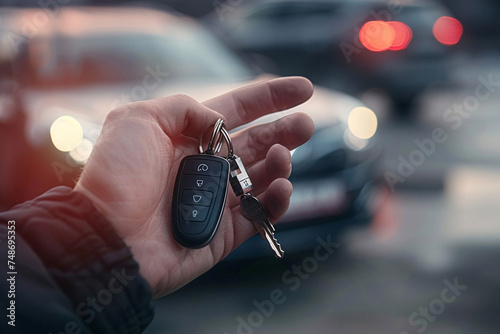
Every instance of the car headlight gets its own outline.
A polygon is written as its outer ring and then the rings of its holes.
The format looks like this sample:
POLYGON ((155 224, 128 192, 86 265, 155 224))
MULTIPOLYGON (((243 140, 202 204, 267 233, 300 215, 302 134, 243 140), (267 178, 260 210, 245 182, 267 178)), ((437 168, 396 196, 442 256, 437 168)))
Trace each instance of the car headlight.
POLYGON ((73 150, 79 146, 82 142, 83 138, 83 129, 80 123, 73 117, 68 115, 64 115, 56 119, 52 124, 50 128, 50 134, 52 142, 56 148, 60 151, 64 152, 68 152, 73 150))
POLYGON ((371 109, 364 107, 356 107, 350 111, 348 118, 348 126, 351 133, 356 137, 360 139, 368 139, 374 136, 377 130, 378 124, 377 118, 375 114, 371 109))

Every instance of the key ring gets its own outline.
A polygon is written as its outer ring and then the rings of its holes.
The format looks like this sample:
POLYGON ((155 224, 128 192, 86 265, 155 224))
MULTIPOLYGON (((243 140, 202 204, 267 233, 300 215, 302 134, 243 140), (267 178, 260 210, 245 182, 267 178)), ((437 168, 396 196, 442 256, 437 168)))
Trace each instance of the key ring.
POLYGON ((221 151, 220 150, 222 145, 221 140, 221 136, 220 132, 222 128, 224 123, 222 119, 220 119, 215 123, 213 132, 211 138, 210 138, 207 150, 204 150, 202 146, 202 137, 204 136, 200 136, 198 141, 199 143, 199 152, 202 154, 216 154, 215 152, 221 151), (214 151, 214 143, 218 143, 216 144, 216 148, 214 151))
POLYGON ((228 132, 224 126, 221 130, 223 136, 226 142, 228 149, 228 156, 226 157, 230 158, 234 156, 233 146, 228 132))
POLYGON ((219 153, 222 148, 222 141, 225 140, 228 148, 228 157, 233 156, 233 148, 231 140, 229 134, 225 128, 224 120, 220 119, 215 123, 213 132, 208 144, 207 150, 203 150, 202 143, 202 136, 199 137, 199 149, 200 153, 216 155, 219 153))

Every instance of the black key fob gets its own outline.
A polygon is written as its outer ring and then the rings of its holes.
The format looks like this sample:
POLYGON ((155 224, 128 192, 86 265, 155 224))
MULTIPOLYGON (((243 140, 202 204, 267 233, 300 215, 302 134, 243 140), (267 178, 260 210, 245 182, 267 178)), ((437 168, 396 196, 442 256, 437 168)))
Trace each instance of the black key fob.
POLYGON ((214 237, 220 222, 225 205, 227 195, 229 168, 229 163, 226 159, 219 156, 207 154, 186 156, 181 162, 176 179, 172 203, 172 220, 174 237, 179 244, 188 248, 200 248, 206 246, 214 237))

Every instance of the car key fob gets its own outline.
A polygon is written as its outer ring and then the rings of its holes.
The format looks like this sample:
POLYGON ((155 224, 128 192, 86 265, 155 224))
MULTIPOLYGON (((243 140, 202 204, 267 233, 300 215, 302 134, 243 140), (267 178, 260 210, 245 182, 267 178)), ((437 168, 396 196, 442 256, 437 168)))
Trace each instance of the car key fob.
POLYGON ((229 163, 224 157, 208 154, 186 156, 181 162, 176 179, 172 202, 172 212, 173 234, 177 242, 181 245, 188 248, 201 248, 208 244, 214 237, 220 222, 225 205, 227 194, 229 170, 229 163))

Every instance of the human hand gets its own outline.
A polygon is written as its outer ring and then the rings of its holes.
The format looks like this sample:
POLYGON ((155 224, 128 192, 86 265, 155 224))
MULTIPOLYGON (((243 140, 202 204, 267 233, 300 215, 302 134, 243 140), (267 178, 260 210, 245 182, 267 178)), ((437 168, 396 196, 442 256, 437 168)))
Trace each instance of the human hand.
MULTIPOLYGON (((210 244, 200 249, 189 249, 179 246, 173 237, 171 222, 171 209, 174 185, 180 161, 187 155, 198 154, 198 138, 220 118, 224 119, 228 131, 266 114, 290 108, 307 100, 312 95, 312 85, 306 78, 290 77, 276 79, 244 87, 212 99, 201 104, 186 96, 179 95, 125 105, 110 112, 103 127, 101 134, 74 190, 85 195, 110 222, 129 247, 140 266, 140 272, 151 286, 156 297, 174 291, 208 270, 256 232, 252 224, 240 214, 239 198, 229 195, 218 231, 210 244)), ((254 185, 253 194, 258 197, 275 223, 287 210, 292 190, 291 183, 286 179, 291 173, 291 161, 290 150, 306 142, 315 130, 310 116, 300 113, 295 113, 271 123, 258 125, 241 130, 231 135, 235 152, 242 158, 254 185)))

